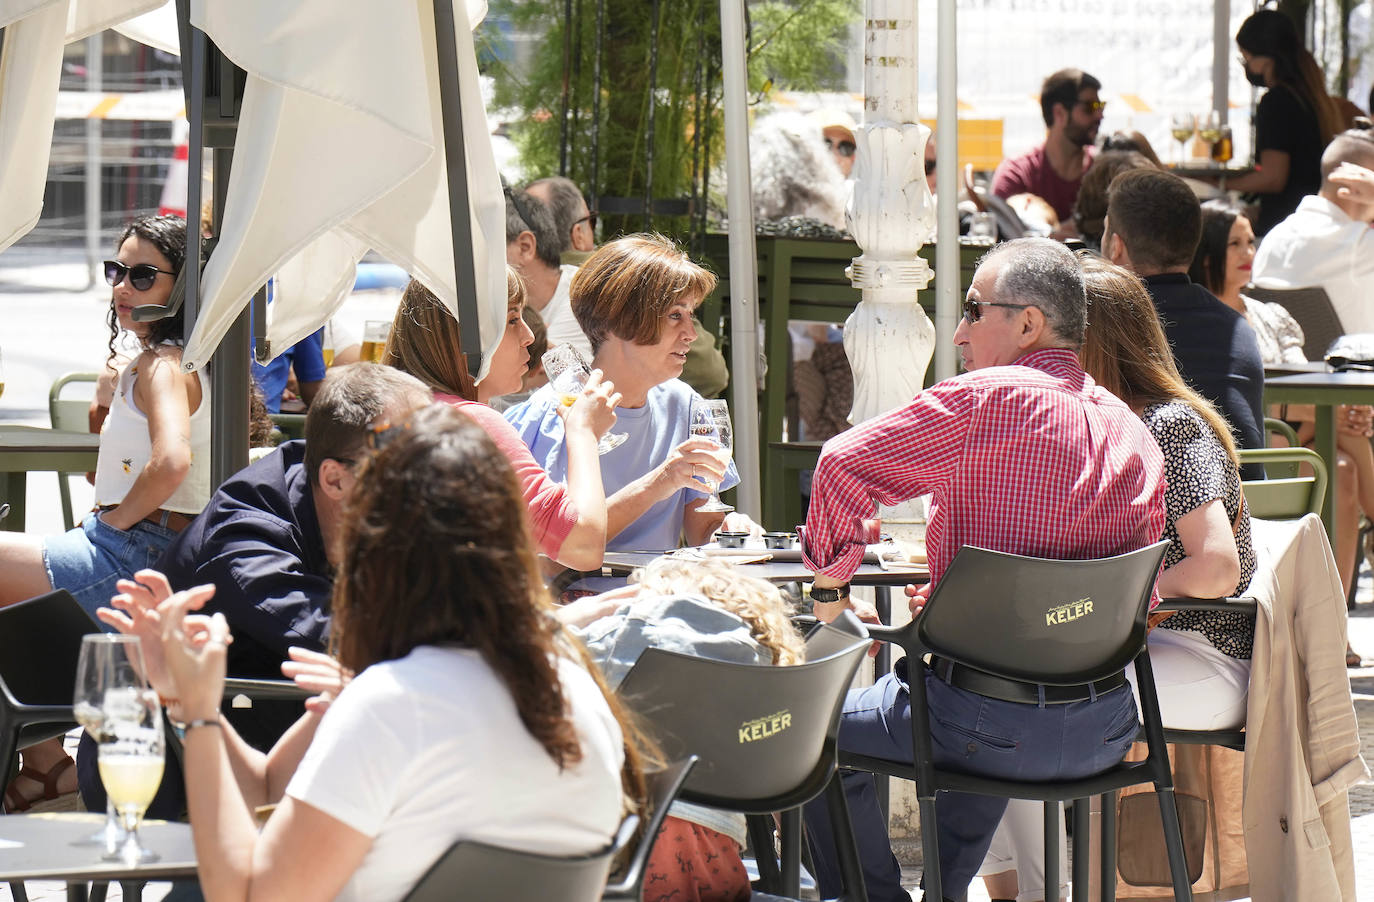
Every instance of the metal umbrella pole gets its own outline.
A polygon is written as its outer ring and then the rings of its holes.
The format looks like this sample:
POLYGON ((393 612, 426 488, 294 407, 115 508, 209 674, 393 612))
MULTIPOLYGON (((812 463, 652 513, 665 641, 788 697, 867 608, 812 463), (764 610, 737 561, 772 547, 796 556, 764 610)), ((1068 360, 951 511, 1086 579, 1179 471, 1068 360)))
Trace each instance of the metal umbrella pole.
MULTIPOLYGON (((757 521, 762 517, 760 481, 758 418, 758 283, 748 140, 744 0, 720 0, 724 89, 724 117, 727 181, 727 202, 731 311, 730 318, 732 362, 731 409, 735 432, 734 457, 740 480, 736 503, 739 510, 757 521)), ((775 378, 784 378, 785 361, 775 362, 775 378)))
POLYGON ((436 46, 447 175, 447 179, 459 321, 464 326, 461 330, 461 348, 465 356, 469 373, 475 376, 481 371, 482 349, 473 245, 472 225, 459 79, 454 0, 434 0, 436 46))

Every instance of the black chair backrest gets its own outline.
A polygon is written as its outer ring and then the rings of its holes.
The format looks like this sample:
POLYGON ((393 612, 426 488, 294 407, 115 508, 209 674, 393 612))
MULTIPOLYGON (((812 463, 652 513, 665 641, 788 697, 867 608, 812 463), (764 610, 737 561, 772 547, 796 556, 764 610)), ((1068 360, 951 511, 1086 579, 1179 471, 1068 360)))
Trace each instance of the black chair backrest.
POLYGON ((1132 552, 1105 559, 1064 561, 1028 557, 967 546, 961 548, 914 623, 920 643, 943 657, 1010 679, 1060 685, 1083 684, 1121 671, 1134 659, 1144 641, 1148 604, 1167 542, 1159 542, 1132 552))
MULTIPOLYGON (((677 796, 691 770, 698 760, 696 756, 689 756, 666 765, 660 770, 646 774, 647 795, 645 815, 637 844, 625 864, 612 879, 603 894, 603 898, 639 902, 642 891, 641 884, 654 843, 672 802, 677 796)), ((633 835, 625 835, 628 818, 616 843, 617 848, 628 848, 633 839, 633 835)))
POLYGON ((591 855, 575 857, 554 857, 472 842, 458 842, 430 868, 405 897, 406 902, 448 902, 456 898, 502 900, 513 902, 595 902, 600 899, 613 853, 612 846, 591 855))
POLYGON ((845 648, 825 657, 799 665, 783 667, 722 662, 650 648, 643 652, 619 688, 623 702, 647 722, 669 760, 696 754, 700 760, 687 779, 680 796, 685 800, 746 813, 764 813, 794 807, 820 793, 833 770, 838 714, 846 690, 870 643, 866 637, 852 637, 845 648))
POLYGON ((0 609, 0 678, 17 701, 31 705, 71 705, 74 693, 76 669, 83 635, 101 631, 100 625, 94 621, 66 590, 59 590, 0 609))
POLYGON ((1323 361, 1327 349, 1334 340, 1346 332, 1323 287, 1284 288, 1286 289, 1251 286, 1245 290, 1249 296, 1259 301, 1279 303, 1291 314, 1303 331, 1304 337, 1304 353, 1308 360, 1323 361))
POLYGON ((862 624, 851 611, 845 611, 831 623, 818 622, 805 637, 805 661, 817 661, 850 648, 856 639, 867 637, 867 633, 862 624))

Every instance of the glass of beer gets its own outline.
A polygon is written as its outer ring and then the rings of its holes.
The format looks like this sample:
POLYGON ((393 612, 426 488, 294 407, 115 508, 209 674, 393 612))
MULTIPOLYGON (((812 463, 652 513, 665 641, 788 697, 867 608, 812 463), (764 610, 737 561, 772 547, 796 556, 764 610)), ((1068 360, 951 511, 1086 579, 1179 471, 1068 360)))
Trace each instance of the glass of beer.
MULTIPOLYGON (((693 438, 706 438, 715 445, 713 455, 724 466, 728 466, 732 456, 732 428, 727 402, 722 399, 709 399, 697 398, 692 401, 690 411, 690 433, 693 438)), ((703 476, 697 476, 711 496, 706 502, 697 508, 697 512, 729 512, 735 510, 732 506, 724 504, 718 497, 718 483, 703 476)))
POLYGON ((382 363, 385 348, 389 335, 391 324, 386 321, 366 321, 361 345, 360 360, 367 362, 382 363))
POLYGON ((1218 140, 1212 146, 1211 151, 1212 159, 1224 167, 1233 157, 1233 140, 1232 131, 1229 125, 1221 125, 1218 130, 1218 140))
POLYGON ((123 843, 103 856, 105 860, 121 861, 129 865, 157 860, 158 854, 141 846, 137 828, 161 781, 165 750, 161 708, 157 694, 148 688, 130 688, 107 691, 103 708, 101 734, 98 749, 98 769, 108 797, 118 815, 124 831, 123 843))
MULTIPOLYGON (((73 717, 98 744, 104 735, 104 710, 107 693, 147 689, 139 637, 132 635, 96 633, 84 636, 79 654, 73 701, 73 717)), ((110 854, 116 850, 123 837, 113 802, 107 798, 106 823, 101 830, 89 837, 87 841, 101 846, 110 854)))
MULTIPOLYGON (((581 395, 590 376, 590 367, 577 349, 567 343, 549 348, 541 358, 541 362, 547 376, 549 386, 562 407, 571 407, 581 395)), ((598 454, 604 454, 620 446, 629 436, 625 433, 607 433, 598 441, 598 454)))

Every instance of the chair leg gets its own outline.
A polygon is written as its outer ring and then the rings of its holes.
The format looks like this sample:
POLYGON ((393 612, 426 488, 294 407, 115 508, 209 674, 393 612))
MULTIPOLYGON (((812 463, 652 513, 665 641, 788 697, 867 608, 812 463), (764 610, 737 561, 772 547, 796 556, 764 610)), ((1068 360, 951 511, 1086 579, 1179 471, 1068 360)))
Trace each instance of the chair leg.
POLYGON ((760 890, 772 894, 779 894, 781 879, 775 850, 771 816, 761 816, 751 815, 746 818, 749 837, 752 845, 759 874, 760 890))
POLYGON ((1183 847, 1181 828, 1174 791, 1171 787, 1165 788, 1155 788, 1159 799, 1162 822, 1176 902, 1191 902, 1192 897, 1187 865, 1183 847))
POLYGON ((1102 823, 1101 838, 1102 851, 1100 856, 1101 868, 1100 877, 1102 902, 1115 902, 1115 895, 1117 875, 1116 854, 1116 831, 1117 797, 1116 791, 1110 791, 1101 795, 1101 819, 1102 823))
POLYGON ((1053 892, 1057 897, 1060 878, 1058 840, 1059 820, 1062 816, 1059 801, 1046 801, 1043 806, 1044 854, 1044 890, 1046 899, 1050 899, 1053 892))
POLYGON ((923 855, 923 885, 926 898, 932 900, 942 900, 943 896, 937 830, 937 820, 934 794, 928 796, 918 794, 918 803, 923 855))
POLYGON ((794 808, 780 813, 781 895, 791 898, 799 896, 800 884, 801 808, 794 808))
POLYGON ((8 884, 13 902, 28 902, 25 883, 22 881, 13 881, 8 884))
MULTIPOLYGON (((1074 832, 1071 845, 1072 853, 1071 869, 1072 897, 1073 902, 1088 902, 1089 896, 1091 840, 1090 819, 1091 815, 1089 798, 1073 800, 1073 818, 1074 832)), ((1046 898, 1049 898, 1047 889, 1046 898)))
POLYGON ((840 772, 835 771, 825 789, 825 799, 828 816, 833 826, 833 838, 837 860, 844 884, 842 898, 846 902, 862 902, 868 898, 857 844, 852 828, 840 772))
POLYGON ((90 891, 89 902, 105 902, 109 888, 109 881, 92 881, 90 891))

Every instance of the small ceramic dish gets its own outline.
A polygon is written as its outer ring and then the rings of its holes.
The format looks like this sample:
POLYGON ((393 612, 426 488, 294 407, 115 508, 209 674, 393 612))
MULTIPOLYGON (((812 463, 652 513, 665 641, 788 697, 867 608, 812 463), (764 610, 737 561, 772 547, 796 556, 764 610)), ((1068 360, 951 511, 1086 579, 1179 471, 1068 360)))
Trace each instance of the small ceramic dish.
POLYGON ((794 547, 796 542, 797 537, 795 533, 787 532, 765 532, 763 535, 764 546, 769 549, 790 549, 794 547))
POLYGON ((719 547, 726 548, 743 548, 750 533, 743 532, 719 531, 716 535, 716 540, 719 547))

